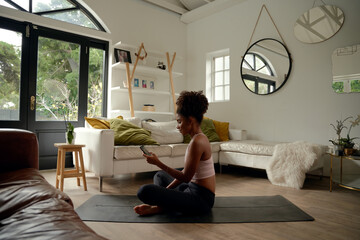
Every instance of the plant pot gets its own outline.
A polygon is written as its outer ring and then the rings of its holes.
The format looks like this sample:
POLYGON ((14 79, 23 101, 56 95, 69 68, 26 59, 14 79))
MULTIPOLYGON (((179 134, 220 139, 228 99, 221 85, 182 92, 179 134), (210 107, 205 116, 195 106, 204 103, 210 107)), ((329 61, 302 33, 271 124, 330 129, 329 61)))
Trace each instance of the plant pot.
POLYGON ((354 148, 345 148, 344 151, 345 155, 349 156, 354 154, 355 150, 354 148))
POLYGON ((339 145, 334 145, 334 154, 340 156, 342 156, 344 152, 344 150, 343 146, 339 145))

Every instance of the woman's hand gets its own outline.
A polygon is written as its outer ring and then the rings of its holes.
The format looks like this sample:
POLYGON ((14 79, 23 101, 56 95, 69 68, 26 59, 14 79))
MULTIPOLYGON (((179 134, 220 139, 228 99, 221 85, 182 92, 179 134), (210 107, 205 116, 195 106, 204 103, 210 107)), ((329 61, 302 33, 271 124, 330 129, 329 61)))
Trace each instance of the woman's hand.
POLYGON ((154 165, 158 166, 160 162, 160 161, 157 156, 157 155, 151 152, 150 151, 150 155, 143 154, 143 155, 146 159, 148 163, 154 165))

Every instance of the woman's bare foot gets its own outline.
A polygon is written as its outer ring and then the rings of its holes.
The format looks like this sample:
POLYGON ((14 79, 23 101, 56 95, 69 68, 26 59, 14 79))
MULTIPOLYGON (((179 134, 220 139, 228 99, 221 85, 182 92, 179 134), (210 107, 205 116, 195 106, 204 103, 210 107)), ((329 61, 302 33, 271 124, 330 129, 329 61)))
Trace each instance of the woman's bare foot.
POLYGON ((136 206, 133 208, 136 213, 140 215, 149 215, 156 214, 161 212, 161 208, 157 206, 152 206, 147 204, 144 204, 136 206))

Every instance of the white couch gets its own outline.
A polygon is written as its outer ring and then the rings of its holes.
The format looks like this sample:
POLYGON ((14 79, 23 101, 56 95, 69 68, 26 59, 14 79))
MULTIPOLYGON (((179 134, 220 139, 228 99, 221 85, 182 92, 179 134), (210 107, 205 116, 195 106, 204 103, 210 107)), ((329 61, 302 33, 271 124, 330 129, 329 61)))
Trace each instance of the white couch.
MULTIPOLYGON (((99 177, 100 193, 102 190, 102 182, 104 177, 112 177, 117 175, 144 172, 155 171, 159 170, 156 166, 148 164, 142 155, 142 152, 139 147, 135 145, 125 146, 114 146, 114 131, 110 129, 96 129, 92 128, 87 124, 82 128, 75 128, 75 143, 87 145, 83 148, 84 162, 86 170, 94 173, 99 177)), ((266 169, 273 152, 276 142, 270 142, 251 140, 247 140, 246 130, 229 129, 229 135, 230 141, 222 142, 212 142, 211 144, 214 163, 220 164, 220 172, 223 165, 234 165, 262 169, 266 169)), ((178 143, 174 144, 161 144, 160 146, 150 145, 145 147, 150 151, 156 153, 160 160, 172 168, 180 168, 184 167, 184 157, 187 145, 183 143, 178 143)), ((318 159, 310 170, 322 169, 323 165, 322 159, 318 159)))

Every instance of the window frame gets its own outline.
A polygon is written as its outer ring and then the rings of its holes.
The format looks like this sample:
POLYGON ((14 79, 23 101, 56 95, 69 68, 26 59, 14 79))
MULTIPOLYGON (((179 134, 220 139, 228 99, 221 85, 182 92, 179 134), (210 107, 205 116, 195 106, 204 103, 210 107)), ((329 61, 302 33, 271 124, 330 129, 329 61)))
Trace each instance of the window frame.
MULTIPOLYGON (((4 0, 4 3, 5 2, 14 7, 14 8, 23 12, 30 13, 41 16, 45 14, 52 14, 70 11, 78 10, 85 14, 89 19, 97 28, 98 29, 90 28, 91 29, 97 30, 99 31, 106 32, 105 28, 102 25, 91 12, 77 1, 75 0, 64 0, 66 1, 73 5, 74 5, 74 7, 61 9, 51 10, 40 12, 33 12, 33 5, 32 0, 29 0, 29 11, 23 8, 11 0, 4 0)), ((75 24, 73 25, 81 26, 83 25, 80 25, 75 24)), ((59 20, 57 21, 61 21, 63 20, 59 20)), ((65 22, 67 21, 62 21, 65 22)))
POLYGON ((230 100, 231 85, 230 70, 231 70, 230 57, 229 49, 225 49, 219 51, 208 53, 207 56, 206 73, 207 71, 206 82, 206 95, 208 98, 210 103, 211 102, 229 102, 230 100), (218 58, 223 58, 223 69, 218 71, 215 70, 215 60, 218 58), (221 85, 215 85, 215 74, 220 72, 222 72, 223 76, 223 81, 221 85), (216 95, 215 91, 216 87, 222 87, 223 89, 223 98, 220 100, 216 100, 216 95), (225 70, 225 57, 229 57, 229 68, 225 70), (225 84, 225 72, 228 72, 229 80, 228 84, 225 84), (229 95, 227 100, 225 97, 225 88, 228 87, 229 89, 229 95))

